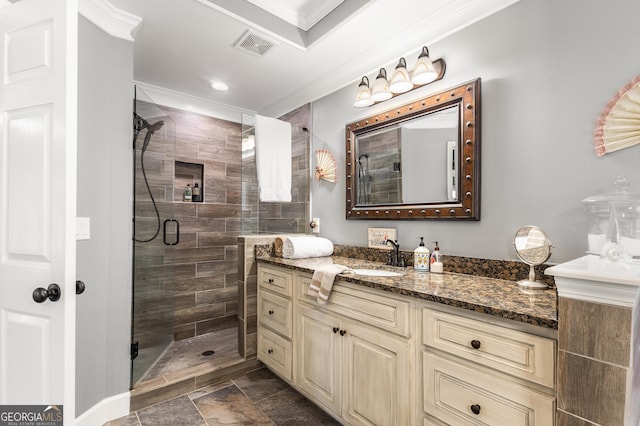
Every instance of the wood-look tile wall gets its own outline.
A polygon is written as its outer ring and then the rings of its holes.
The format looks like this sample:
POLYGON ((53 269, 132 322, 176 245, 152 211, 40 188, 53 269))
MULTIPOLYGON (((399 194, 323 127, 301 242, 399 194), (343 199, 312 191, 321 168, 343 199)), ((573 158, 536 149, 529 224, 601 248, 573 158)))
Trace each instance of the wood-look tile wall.
POLYGON ((358 153, 363 155, 367 154, 368 158, 360 158, 364 175, 358 174, 358 204, 375 204, 396 203, 402 199, 402 176, 399 170, 394 170, 394 163, 401 164, 401 148, 399 144, 400 138, 398 134, 400 129, 387 131, 367 137, 358 137, 358 153))
POLYGON ((310 144, 312 132, 311 125, 311 107, 309 103, 278 118, 291 124, 292 134, 292 203, 259 202, 255 153, 243 153, 242 165, 243 207, 243 234, 298 233, 307 232, 310 213, 310 144))
POLYGON ((178 340, 237 326, 238 294, 237 284, 238 280, 238 254, 237 239, 241 231, 241 124, 167 107, 162 107, 175 123, 175 160, 188 163, 204 164, 204 181, 200 183, 203 202, 182 202, 186 185, 185 176, 176 177, 173 188, 167 188, 167 198, 174 200, 174 213, 180 224, 180 242, 175 251, 173 260, 177 270, 184 271, 176 277, 174 292, 174 339, 178 340))
POLYGON ((560 297, 558 303, 559 350, 558 355, 558 409, 557 422, 558 426, 588 425, 595 424, 604 426, 625 425, 625 409, 628 399, 627 378, 631 371, 630 348, 633 343, 632 324, 632 309, 623 307, 587 302, 560 297))

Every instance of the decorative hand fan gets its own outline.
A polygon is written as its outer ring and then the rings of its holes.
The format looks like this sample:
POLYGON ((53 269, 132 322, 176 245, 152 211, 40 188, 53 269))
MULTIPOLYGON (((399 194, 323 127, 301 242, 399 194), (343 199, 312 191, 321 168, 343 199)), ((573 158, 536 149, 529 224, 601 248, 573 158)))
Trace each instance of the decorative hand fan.
POLYGON ((622 149, 640 143, 640 76, 638 76, 621 89, 607 105, 605 109, 602 113, 595 129, 595 148, 597 156, 602 156, 607 153, 622 149))
POLYGON ((316 180, 322 179, 334 183, 337 181, 337 170, 336 161, 332 154, 326 150, 323 149, 315 151, 316 155, 316 165, 315 176, 316 180))

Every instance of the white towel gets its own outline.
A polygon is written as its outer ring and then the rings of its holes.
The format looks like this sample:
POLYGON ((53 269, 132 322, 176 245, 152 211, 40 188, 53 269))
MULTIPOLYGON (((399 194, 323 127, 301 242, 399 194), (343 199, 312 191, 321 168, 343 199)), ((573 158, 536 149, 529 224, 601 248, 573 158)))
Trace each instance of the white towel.
POLYGON ((325 238, 310 236, 291 236, 283 241, 282 257, 292 259, 329 256, 332 255, 334 247, 331 241, 325 238))
POLYGON ((317 298, 318 303, 322 304, 326 304, 334 283, 336 275, 351 270, 348 267, 336 264, 330 264, 318 267, 314 272, 308 291, 309 295, 317 298))
POLYGON ((267 202, 291 202, 291 124, 277 119, 256 115, 255 135, 256 143, 256 162, 260 201, 267 202))

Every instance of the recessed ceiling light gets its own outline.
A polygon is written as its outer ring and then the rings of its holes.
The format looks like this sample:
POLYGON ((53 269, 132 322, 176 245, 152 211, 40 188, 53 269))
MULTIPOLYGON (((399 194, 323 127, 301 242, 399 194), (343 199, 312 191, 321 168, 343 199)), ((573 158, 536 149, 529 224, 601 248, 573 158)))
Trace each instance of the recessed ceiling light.
POLYGON ((224 83, 219 81, 214 81, 210 82, 211 89, 212 88, 218 91, 224 91, 228 90, 228 86, 224 83))

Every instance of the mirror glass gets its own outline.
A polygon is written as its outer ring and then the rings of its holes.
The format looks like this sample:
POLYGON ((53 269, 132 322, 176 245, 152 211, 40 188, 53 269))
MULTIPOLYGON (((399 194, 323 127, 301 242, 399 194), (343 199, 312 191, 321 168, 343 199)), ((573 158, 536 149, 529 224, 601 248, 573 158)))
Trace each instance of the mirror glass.
POLYGON ((464 219, 479 220, 479 182, 480 178, 479 103, 480 81, 479 79, 346 126, 347 166, 347 219, 464 219))
POLYGON ((534 267, 547 261, 551 255, 552 244, 546 233, 540 228, 536 226, 526 226, 519 229, 516 233, 514 241, 514 245, 517 256, 525 263, 530 266, 529 279, 518 281, 519 286, 529 288, 539 288, 543 289, 548 287, 546 283, 536 280, 534 267))
POLYGON ((421 117, 358 135, 355 142, 358 159, 358 172, 355 181, 357 197, 356 205, 415 204, 457 200, 457 166, 458 160, 456 154, 459 144, 459 106, 455 105, 421 117))

